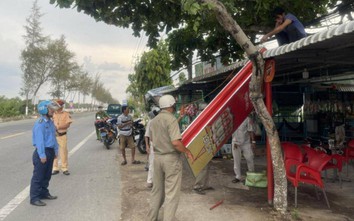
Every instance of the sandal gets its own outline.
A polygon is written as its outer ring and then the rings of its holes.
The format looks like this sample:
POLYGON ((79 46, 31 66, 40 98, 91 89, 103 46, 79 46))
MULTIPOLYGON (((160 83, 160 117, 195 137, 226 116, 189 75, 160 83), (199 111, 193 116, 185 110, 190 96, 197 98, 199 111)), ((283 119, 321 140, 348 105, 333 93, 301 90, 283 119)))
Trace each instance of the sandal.
POLYGON ((238 183, 242 180, 236 178, 232 180, 232 183, 238 183))
POLYGON ((205 195, 206 194, 204 190, 201 188, 195 188, 197 189, 193 189, 193 192, 201 195, 205 195))
POLYGON ((120 164, 122 165, 126 165, 127 163, 127 161, 124 161, 120 164))
POLYGON ((204 187, 201 189, 205 191, 206 190, 215 190, 213 187, 209 186, 208 187, 204 187))
POLYGON ((131 163, 134 164, 140 164, 142 162, 135 160, 131 163))

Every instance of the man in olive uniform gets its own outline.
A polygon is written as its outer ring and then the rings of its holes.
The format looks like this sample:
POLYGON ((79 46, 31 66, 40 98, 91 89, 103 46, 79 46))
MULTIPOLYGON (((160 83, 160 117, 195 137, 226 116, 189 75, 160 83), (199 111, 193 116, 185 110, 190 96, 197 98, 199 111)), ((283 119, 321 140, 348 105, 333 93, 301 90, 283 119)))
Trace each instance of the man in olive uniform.
MULTIPOLYGON (((53 121, 56 128, 56 138, 59 145, 59 156, 61 160, 61 171, 62 169, 64 175, 70 175, 69 171, 68 170, 68 158, 67 137, 67 131, 70 126, 72 122, 72 121, 71 117, 69 113, 63 110, 65 102, 63 100, 59 99, 55 102, 61 107, 54 113, 53 117, 53 121)), ((58 174, 60 169, 58 163, 58 159, 57 157, 54 161, 53 166, 53 170, 52 175, 54 175, 58 174)))
POLYGON ((102 106, 98 106, 98 111, 95 115, 95 121, 96 119, 95 125, 97 140, 101 140, 100 132, 99 131, 98 125, 96 124, 97 120, 103 120, 107 118, 110 118, 110 116, 104 111, 102 106))
POLYGON ((153 184, 151 195, 150 209, 148 215, 148 220, 153 221, 159 220, 158 219, 159 210, 164 203, 164 211, 163 220, 165 221, 174 220, 180 197, 180 192, 182 176, 182 164, 181 153, 185 153, 189 159, 194 160, 193 156, 189 150, 185 147, 181 141, 181 135, 179 126, 177 120, 173 114, 176 109, 175 105, 176 103, 174 98, 170 95, 164 95, 159 99, 159 104, 161 111, 150 123, 150 132, 149 136, 154 145, 154 152, 155 156, 153 164, 154 168, 153 180, 153 184))
POLYGON ((54 113, 59 107, 56 103, 46 100, 39 103, 37 107, 39 114, 42 116, 36 121, 32 130, 32 142, 35 149, 33 153, 32 159, 34 167, 33 174, 31 181, 30 190, 30 204, 37 206, 44 206, 47 204, 41 200, 43 199, 52 200, 57 199, 57 196, 52 196, 49 192, 48 188, 52 173, 53 161, 58 155, 58 144, 56 138, 56 129, 54 124, 51 119, 54 113))

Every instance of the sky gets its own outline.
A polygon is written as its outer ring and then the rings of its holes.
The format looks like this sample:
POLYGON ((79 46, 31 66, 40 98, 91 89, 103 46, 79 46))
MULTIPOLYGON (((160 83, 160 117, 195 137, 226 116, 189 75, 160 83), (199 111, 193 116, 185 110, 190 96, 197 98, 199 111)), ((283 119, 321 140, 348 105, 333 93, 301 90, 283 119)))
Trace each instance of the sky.
MULTIPOLYGON (((127 98, 125 91, 129 83, 128 78, 128 74, 132 73, 134 64, 139 56, 148 49, 146 46, 147 37, 143 36, 140 38, 133 37, 131 29, 124 29, 101 22, 97 22, 90 16, 76 10, 76 8, 66 9, 61 9, 49 3, 51 0, 38 0, 40 11, 43 15, 40 20, 43 34, 49 36, 53 39, 59 39, 61 35, 65 36, 69 50, 76 54, 75 59, 79 65, 84 65, 84 70, 88 71, 93 78, 99 72, 103 84, 111 93, 113 97, 121 102, 127 98)), ((7 98, 20 97, 19 92, 22 85, 22 74, 20 56, 21 52, 25 47, 23 37, 25 33, 26 18, 31 14, 31 10, 34 0, 0 0, 0 96, 4 96, 7 98)), ((50 99, 48 92, 48 85, 40 90, 38 95, 40 99, 50 99)), ((67 98, 70 100, 77 100, 77 96, 67 98)))

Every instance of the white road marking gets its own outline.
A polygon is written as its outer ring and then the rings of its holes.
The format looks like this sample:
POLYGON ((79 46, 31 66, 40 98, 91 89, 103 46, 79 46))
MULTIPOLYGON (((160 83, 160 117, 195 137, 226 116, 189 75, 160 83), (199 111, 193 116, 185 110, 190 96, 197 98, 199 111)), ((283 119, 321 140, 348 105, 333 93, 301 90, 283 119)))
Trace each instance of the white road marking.
POLYGON ((30 186, 28 186, 23 190, 8 203, 4 207, 0 209, 0 220, 4 220, 13 210, 29 196, 29 192, 30 186))
MULTIPOLYGON (((22 203, 29 195, 30 185, 27 186, 27 187, 18 194, 3 207, 0 210, 0 221, 4 220, 10 213, 16 209, 18 205, 22 203)), ((88 140, 95 132, 95 131, 90 134, 83 140, 78 144, 69 152, 68 157, 69 157, 72 155, 84 145, 88 140)))
POLYGON ((4 139, 13 137, 21 135, 25 133, 26 132, 22 132, 20 133, 14 134, 3 137, 0 138, 0 139, 4 139))
POLYGON ((83 140, 78 144, 68 153, 68 157, 69 157, 74 154, 78 149, 79 151, 79 147, 80 149, 82 145, 83 146, 89 139, 92 135, 96 133, 95 131, 90 134, 83 140))

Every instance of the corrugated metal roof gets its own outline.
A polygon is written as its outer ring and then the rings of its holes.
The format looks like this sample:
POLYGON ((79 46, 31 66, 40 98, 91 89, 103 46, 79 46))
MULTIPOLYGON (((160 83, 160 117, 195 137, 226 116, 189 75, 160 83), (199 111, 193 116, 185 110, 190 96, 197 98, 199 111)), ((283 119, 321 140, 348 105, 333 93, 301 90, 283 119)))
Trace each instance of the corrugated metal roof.
MULTIPOLYGON (((273 81, 273 85, 293 84, 306 83, 311 83, 314 79, 317 82, 330 82, 334 76, 343 75, 347 75, 347 73, 354 73, 354 21, 349 21, 344 24, 319 32, 295 42, 265 51, 263 54, 264 59, 274 58, 276 65, 276 73, 273 81), (309 73, 309 78, 304 80, 302 73, 306 69, 309 73)), ((196 83, 204 83, 221 80, 229 77, 230 71, 235 70, 234 74, 248 62, 247 58, 217 70, 194 78, 185 82, 183 86, 191 84, 194 89, 196 83)))
MULTIPOLYGON (((325 40, 333 38, 335 36, 341 36, 341 35, 354 32, 354 21, 351 21, 344 24, 319 32, 307 37, 292 43, 288 44, 272 49, 267 50, 262 54, 265 59, 274 57, 298 50, 307 46, 316 44, 325 40)), ((233 70, 238 69, 242 67, 246 64, 249 59, 245 59, 238 62, 232 64, 226 67, 222 68, 210 73, 197 77, 193 78, 193 79, 186 82, 187 83, 198 81, 224 73, 233 70)), ((354 38, 353 41, 354 43, 354 38)))
POLYGON ((342 92, 354 92, 354 86, 352 85, 336 84, 334 84, 336 90, 342 92))
POLYGON ((268 50, 263 53, 263 57, 265 58, 269 58, 273 57, 293 51, 297 50, 303 47, 323 41, 331 38, 334 36, 339 36, 348 33, 354 32, 354 20, 349 22, 338 26, 312 35, 292 43, 288 44, 272 49, 268 50))

